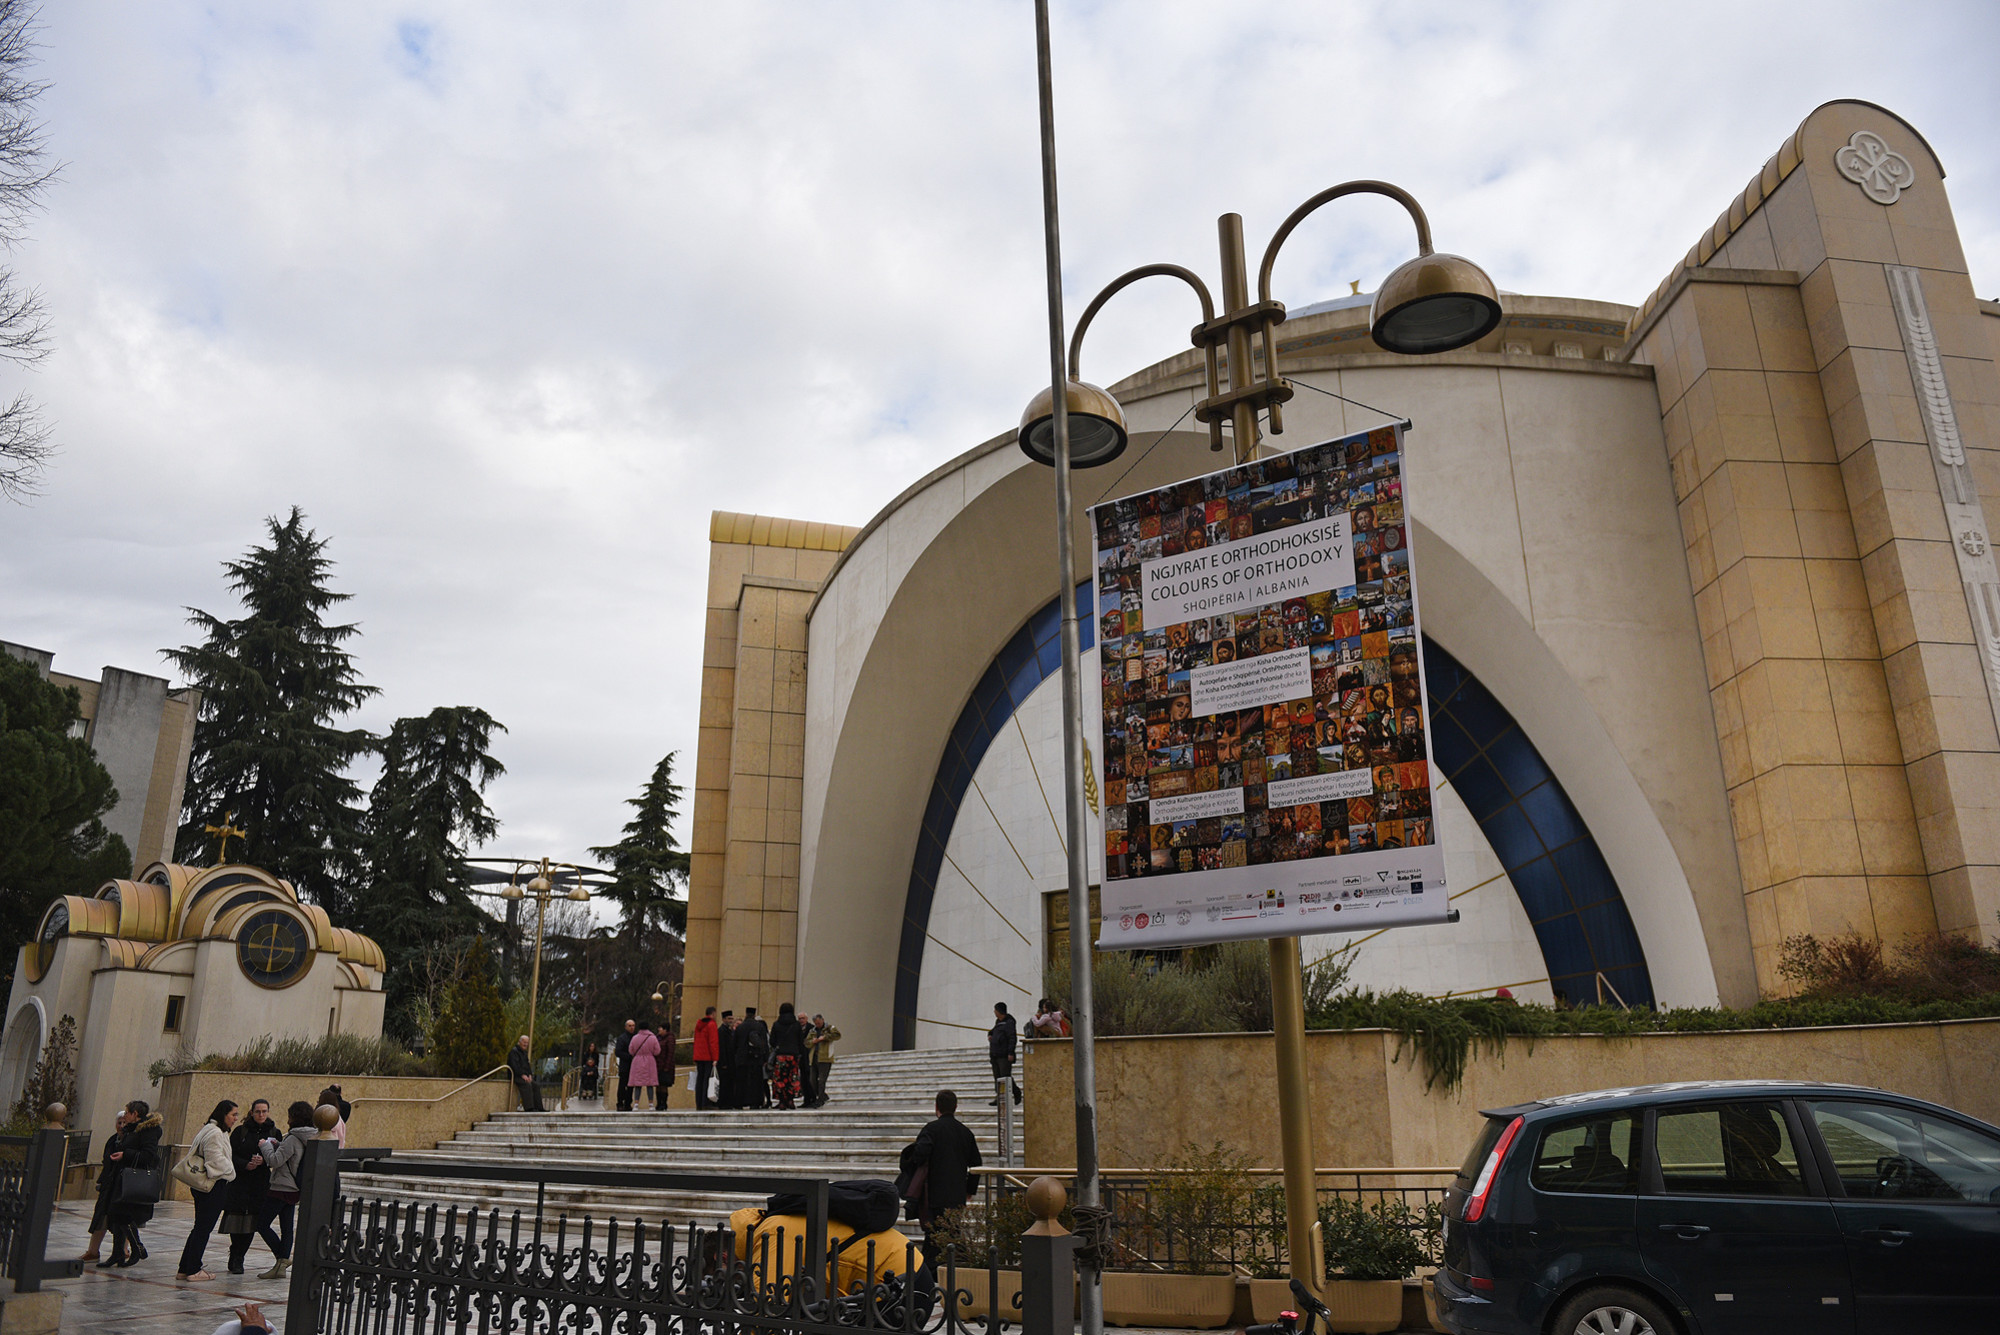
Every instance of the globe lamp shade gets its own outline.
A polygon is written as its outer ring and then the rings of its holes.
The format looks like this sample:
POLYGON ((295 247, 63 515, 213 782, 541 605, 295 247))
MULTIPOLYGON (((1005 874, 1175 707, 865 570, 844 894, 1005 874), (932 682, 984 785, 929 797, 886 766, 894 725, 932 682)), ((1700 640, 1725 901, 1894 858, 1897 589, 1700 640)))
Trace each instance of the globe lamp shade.
POLYGON ((1468 346, 1498 327, 1503 315, 1494 284, 1485 272, 1463 256, 1433 254, 1418 257, 1394 270, 1376 294, 1371 311, 1371 331, 1374 342, 1386 351, 1408 355, 1437 353, 1468 346))
MULTIPOLYGON (((1105 390, 1078 380, 1065 381, 1071 467, 1080 469, 1104 465, 1117 458, 1127 447, 1128 434, 1122 410, 1116 400, 1105 390)), ((1055 460, 1053 393, 1045 388, 1031 403, 1022 418, 1017 438, 1023 453, 1036 462, 1053 467, 1055 460)))

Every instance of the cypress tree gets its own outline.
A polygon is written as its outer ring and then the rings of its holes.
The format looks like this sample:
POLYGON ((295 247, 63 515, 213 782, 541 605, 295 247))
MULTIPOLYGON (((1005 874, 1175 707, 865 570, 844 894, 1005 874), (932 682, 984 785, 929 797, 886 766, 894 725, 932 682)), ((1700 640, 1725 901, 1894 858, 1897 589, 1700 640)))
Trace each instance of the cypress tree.
POLYGON ((11 968, 21 943, 29 937, 50 900, 62 894, 90 894, 104 881, 132 874, 132 854, 121 837, 106 831, 101 819, 119 800, 110 775, 75 727, 81 720, 79 692, 46 681, 32 664, 0 652, 0 945, 6 952, 0 968, 11 968))
POLYGON ((637 813, 623 828, 624 838, 614 845, 591 848, 592 856, 608 861, 615 881, 601 893, 619 906, 624 925, 642 932, 663 927, 679 935, 686 931, 686 898, 674 894, 677 886, 684 885, 690 869, 690 853, 681 850, 671 829, 684 788, 673 781, 673 768, 677 753, 670 752, 659 762, 639 796, 626 801, 637 813))
POLYGON ((370 794, 364 829, 368 871, 355 898, 357 926, 382 945, 390 965, 387 983, 392 1028, 409 1031, 408 1012, 418 984, 413 972, 425 943, 445 936, 470 935, 491 926, 467 894, 467 852, 495 836, 499 822, 484 800, 483 790, 506 769, 489 751, 493 733, 507 730, 481 708, 439 707, 427 715, 396 720, 382 744, 384 768, 370 794))
POLYGON ((359 627, 326 622, 325 613, 350 595, 332 591, 325 540, 306 527, 302 512, 294 506, 286 520, 267 519, 269 543, 224 566, 229 587, 244 605, 245 615, 229 621, 190 607, 190 622, 204 634, 203 643, 168 651, 167 656, 202 693, 176 854, 184 862, 213 860, 216 849, 204 826, 232 823, 248 832, 239 858, 290 880, 308 898, 338 915, 349 907, 344 888, 357 873, 360 787, 346 773, 354 761, 374 749, 375 739, 364 730, 339 728, 338 722, 377 691, 363 682, 346 645, 359 627))

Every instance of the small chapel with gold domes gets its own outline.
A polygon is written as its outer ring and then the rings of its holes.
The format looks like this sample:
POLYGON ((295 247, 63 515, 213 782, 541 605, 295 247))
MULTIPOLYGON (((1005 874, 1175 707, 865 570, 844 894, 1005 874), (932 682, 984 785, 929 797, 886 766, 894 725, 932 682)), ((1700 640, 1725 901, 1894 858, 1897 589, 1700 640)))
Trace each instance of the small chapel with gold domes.
POLYGON ((0 1042, 0 1099, 8 1106, 18 1099, 51 1033, 64 1015, 74 1017, 77 1031, 75 1128, 104 1131, 129 1099, 153 1097, 148 1068, 180 1051, 230 1054, 260 1038, 317 1037, 338 1032, 378 1038, 384 1019, 384 955, 376 941, 332 923, 324 908, 302 902, 292 883, 245 864, 198 867, 155 862, 134 879, 109 881, 91 896, 65 895, 48 904, 33 940, 20 949, 0 1042))

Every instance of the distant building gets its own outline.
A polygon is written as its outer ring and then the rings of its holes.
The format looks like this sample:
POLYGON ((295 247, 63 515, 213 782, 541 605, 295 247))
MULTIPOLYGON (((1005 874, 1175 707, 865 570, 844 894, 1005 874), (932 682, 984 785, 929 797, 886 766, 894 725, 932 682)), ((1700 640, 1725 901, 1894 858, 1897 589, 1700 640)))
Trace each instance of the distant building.
POLYGON ((105 828, 124 839, 133 856, 133 870, 172 859, 201 695, 193 688, 174 689, 166 679, 107 665, 97 681, 52 671, 53 652, 0 641, 0 650, 35 665, 45 678, 59 686, 76 688, 81 698, 81 735, 110 774, 118 794, 118 803, 104 818, 105 828))
MULTIPOLYGON (((1523 999, 1738 1006, 1787 989, 1778 967, 1787 937, 1856 935, 1888 946, 1936 930, 1990 942, 2000 936, 2000 599, 1990 522, 2000 509, 2000 303, 1977 299, 1935 153, 1917 131, 1883 107, 1843 100, 1817 108, 1729 198, 1656 290, 1633 305, 1570 296, 1502 294, 1503 323, 1476 346, 1427 357, 1388 356, 1371 341, 1367 295, 1293 307, 1277 335, 1281 372, 1300 389, 1266 451, 1295 450, 1408 417, 1406 542, 1416 555, 1440 832, 1458 924, 1401 928, 1361 944, 1353 981, 1438 995, 1508 988, 1523 999)), ((1051 473, 1023 457, 1009 428, 917 479, 860 530, 729 514, 714 517, 692 847, 686 1002, 690 1009, 793 1001, 836 1018, 856 1050, 976 1044, 996 1000, 1031 1007, 1068 937, 1051 473)), ((1188 350, 1111 385, 1132 427, 1128 456, 1076 480, 1079 507, 1191 479, 1225 465, 1187 411, 1205 389, 1201 353, 1188 350)), ((1087 730, 1105 682, 1088 612, 1094 570, 1082 559, 1087 730)), ((1120 765, 1180 765, 1128 744, 1120 765)), ((1098 880, 1106 837, 1092 816, 1090 869, 1098 880)), ((1075 550, 1093 551, 1080 507, 1075 550)))
POLYGON ((161 862, 150 865, 139 879, 110 881, 93 895, 54 899, 17 962, 0 1049, 0 1108, 17 1101, 53 1027, 67 1014, 78 1022, 78 1104, 72 1126, 106 1134, 119 1109, 132 1098, 151 1097, 150 1065, 180 1051, 229 1054, 262 1037, 313 1037, 339 1032, 379 1038, 384 1014, 384 955, 373 939, 333 925, 323 908, 301 903, 292 885, 258 868, 236 865, 201 868, 161 862))

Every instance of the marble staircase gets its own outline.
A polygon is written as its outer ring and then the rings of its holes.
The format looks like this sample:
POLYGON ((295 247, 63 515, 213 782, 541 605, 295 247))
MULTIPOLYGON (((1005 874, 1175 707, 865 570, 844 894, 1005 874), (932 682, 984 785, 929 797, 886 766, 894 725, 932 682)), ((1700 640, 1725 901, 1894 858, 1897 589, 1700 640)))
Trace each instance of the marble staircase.
MULTIPOLYGON (((827 1105, 821 1109, 624 1112, 573 1102, 568 1112, 499 1114, 429 1151, 399 1153, 396 1160, 529 1169, 894 1179, 899 1152, 931 1117, 935 1092, 949 1087, 960 1095, 960 1119, 975 1130, 988 1163, 998 1163, 998 1134, 991 1077, 983 1047, 843 1055, 835 1063, 827 1105)), ((763 1193, 748 1194, 549 1184, 541 1203, 544 1220, 584 1217, 709 1222, 762 1199, 763 1193)), ((355 1172, 342 1173, 343 1196, 411 1205, 514 1212, 531 1218, 537 1208, 538 1184, 355 1172)), ((1022 1125, 1018 1108, 1013 1118, 1018 1157, 1022 1125)))

